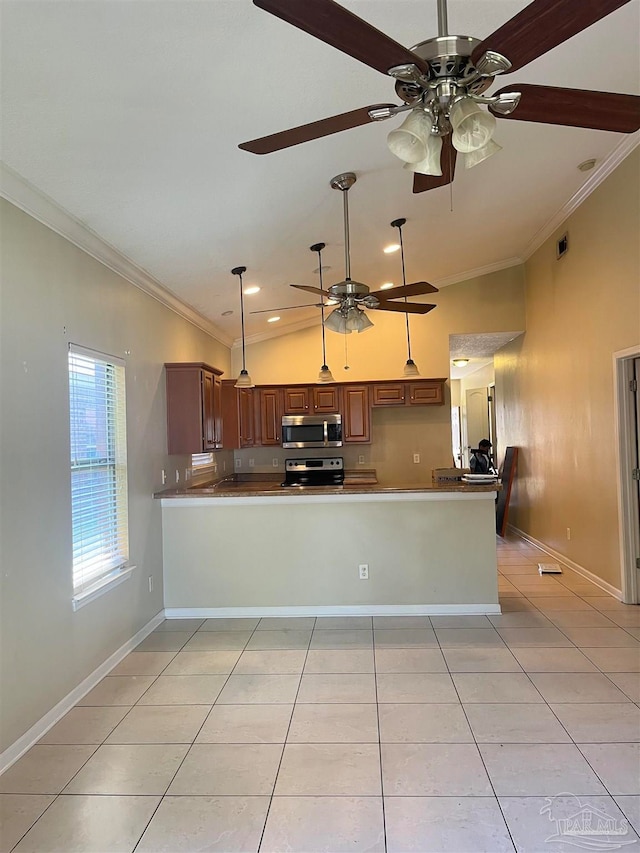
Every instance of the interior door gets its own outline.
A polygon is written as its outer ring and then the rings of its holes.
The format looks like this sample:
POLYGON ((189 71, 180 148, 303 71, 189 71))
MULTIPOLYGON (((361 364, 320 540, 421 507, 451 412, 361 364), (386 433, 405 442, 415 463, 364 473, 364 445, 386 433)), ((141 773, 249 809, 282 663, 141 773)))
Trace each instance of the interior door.
POLYGON ((480 440, 489 437, 490 432, 489 417, 489 390, 486 386, 482 388, 470 389, 466 390, 466 410, 465 414, 466 426, 466 462, 468 462, 471 449, 476 449, 480 440))

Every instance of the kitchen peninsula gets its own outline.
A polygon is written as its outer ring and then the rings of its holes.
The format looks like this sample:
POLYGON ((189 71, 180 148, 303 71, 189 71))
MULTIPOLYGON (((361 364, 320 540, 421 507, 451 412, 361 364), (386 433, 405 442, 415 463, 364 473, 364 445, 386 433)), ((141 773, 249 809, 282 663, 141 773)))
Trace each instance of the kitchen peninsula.
POLYGON ((158 494, 162 508, 165 607, 169 616, 341 615, 374 614, 462 614, 499 613, 495 537, 495 487, 455 483, 426 486, 395 486, 363 485, 284 490, 274 479, 261 482, 221 482, 211 487, 167 491, 158 494), (361 581, 359 567, 368 566, 368 579, 361 581))

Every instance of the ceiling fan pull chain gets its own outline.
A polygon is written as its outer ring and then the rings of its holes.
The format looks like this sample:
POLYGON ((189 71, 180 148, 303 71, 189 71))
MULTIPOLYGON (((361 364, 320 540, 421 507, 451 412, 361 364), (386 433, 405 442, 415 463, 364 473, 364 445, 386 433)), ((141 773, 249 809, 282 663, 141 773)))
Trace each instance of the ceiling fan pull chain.
POLYGON ((345 361, 344 370, 346 371, 350 369, 350 366, 348 365, 348 361, 347 340, 347 336, 345 333, 344 338, 345 357, 345 361))

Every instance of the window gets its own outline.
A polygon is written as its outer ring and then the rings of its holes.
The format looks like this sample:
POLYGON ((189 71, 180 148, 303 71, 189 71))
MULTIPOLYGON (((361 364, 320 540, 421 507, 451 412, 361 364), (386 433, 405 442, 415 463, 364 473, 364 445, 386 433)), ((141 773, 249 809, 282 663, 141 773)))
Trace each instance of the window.
POLYGON ((70 344, 69 351, 70 453, 72 512, 74 608, 86 602, 130 574, 130 569, 124 569, 128 558, 128 518, 126 440, 125 383, 124 361, 70 344))

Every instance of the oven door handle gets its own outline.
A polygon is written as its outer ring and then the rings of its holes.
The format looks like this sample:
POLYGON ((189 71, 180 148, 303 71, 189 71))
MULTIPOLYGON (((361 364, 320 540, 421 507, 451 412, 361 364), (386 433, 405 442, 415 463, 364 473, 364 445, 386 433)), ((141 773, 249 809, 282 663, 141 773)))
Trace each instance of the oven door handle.
POLYGON ((323 431, 324 445, 328 447, 328 423, 326 419, 325 419, 323 423, 323 431))

